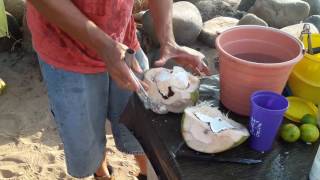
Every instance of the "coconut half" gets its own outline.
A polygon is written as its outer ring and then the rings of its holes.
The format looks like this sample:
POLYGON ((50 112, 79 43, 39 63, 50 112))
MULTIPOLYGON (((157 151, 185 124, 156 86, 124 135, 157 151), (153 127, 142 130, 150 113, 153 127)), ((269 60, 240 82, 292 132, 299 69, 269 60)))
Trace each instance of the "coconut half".
POLYGON ((207 105, 201 105, 193 107, 186 108, 182 119, 182 132, 183 138, 188 146, 192 149, 200 152, 207 153, 217 153, 222 152, 235 147, 241 144, 248 139, 249 133, 247 129, 242 125, 230 119, 224 115, 216 108, 211 107, 207 105))
MULTIPOLYGON (((200 79, 186 71, 181 67, 175 66, 172 70, 164 68, 154 68, 149 70, 145 73, 144 80, 149 86, 147 92, 153 103, 159 104, 166 109, 160 113, 162 114, 169 112, 178 113, 183 112, 186 107, 193 106, 197 102, 199 95, 199 91, 200 79)), ((155 112, 159 114, 159 111, 151 109, 155 112)))

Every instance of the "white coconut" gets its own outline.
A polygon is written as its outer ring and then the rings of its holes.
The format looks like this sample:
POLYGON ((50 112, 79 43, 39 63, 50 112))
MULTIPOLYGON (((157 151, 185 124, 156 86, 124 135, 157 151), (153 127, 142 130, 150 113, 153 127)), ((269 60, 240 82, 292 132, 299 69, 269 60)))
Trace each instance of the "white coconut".
POLYGON ((190 148, 200 152, 207 153, 217 153, 222 152, 237 146, 241 144, 249 137, 249 133, 247 129, 242 125, 230 119, 224 115, 216 108, 211 107, 207 105, 198 105, 200 106, 186 108, 182 120, 182 134, 184 139, 186 143, 190 148), (216 122, 211 124, 211 125, 217 127, 210 127, 210 121, 212 121, 216 118, 221 119, 216 122), (205 117, 210 117, 201 119, 202 118, 197 117, 197 113, 205 117))
MULTIPOLYGON (((198 98, 199 92, 198 92, 200 81, 198 78, 187 72, 183 68, 179 67, 174 67, 173 70, 162 68, 155 68, 148 70, 145 74, 145 81, 149 86, 147 92, 149 96, 154 103, 163 105, 167 110, 161 112, 163 113, 161 114, 169 112, 179 113, 183 112, 186 107, 193 106, 196 102, 198 98)), ((154 110, 153 110, 155 112, 159 112, 154 110)))

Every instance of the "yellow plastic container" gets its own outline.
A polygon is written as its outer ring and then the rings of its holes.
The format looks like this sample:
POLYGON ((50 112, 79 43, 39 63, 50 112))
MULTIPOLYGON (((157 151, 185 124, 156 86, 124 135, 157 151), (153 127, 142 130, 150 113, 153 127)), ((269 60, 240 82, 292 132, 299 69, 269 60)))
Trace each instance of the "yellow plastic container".
MULTIPOLYGON (((311 55, 306 53, 302 61, 301 61, 294 67, 293 71, 290 76, 288 83, 289 86, 294 96, 300 97, 308 100, 311 101, 316 104, 320 104, 320 54, 311 55)), ((320 34, 312 34, 311 36, 313 48, 320 47, 320 34)), ((304 36, 303 41, 305 47, 308 48, 308 45, 306 36, 304 36)))
POLYGON ((285 112, 285 116, 286 118, 296 122, 300 122, 300 121, 304 115, 309 114, 310 114, 315 117, 317 116, 318 110, 316 106, 311 102, 297 97, 287 97, 287 99, 289 103, 288 110, 285 112))

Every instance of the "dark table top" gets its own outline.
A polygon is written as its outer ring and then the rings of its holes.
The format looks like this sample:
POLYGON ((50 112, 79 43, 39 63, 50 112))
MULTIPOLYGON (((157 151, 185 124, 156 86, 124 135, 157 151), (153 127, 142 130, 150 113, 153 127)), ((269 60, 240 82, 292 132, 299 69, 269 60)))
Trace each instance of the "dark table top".
MULTIPOLYGON (((145 109, 137 97, 133 96, 129 102, 121 120, 131 130, 141 143, 148 157, 161 179, 165 179, 174 180, 178 179, 191 180, 218 180, 241 179, 246 180, 255 179, 272 180, 302 180, 307 179, 320 142, 310 145, 300 142, 289 144, 282 141, 278 138, 275 142, 272 151, 263 154, 254 151, 249 148, 246 143, 243 144, 238 147, 216 155, 216 157, 227 158, 239 158, 262 159, 263 163, 252 165, 248 165, 207 161, 182 157, 179 157, 180 152, 185 152, 198 154, 184 145, 181 133, 181 114, 174 114, 158 115, 149 110, 145 109)), ((231 118, 243 124, 248 124, 248 118, 231 114, 231 118)))

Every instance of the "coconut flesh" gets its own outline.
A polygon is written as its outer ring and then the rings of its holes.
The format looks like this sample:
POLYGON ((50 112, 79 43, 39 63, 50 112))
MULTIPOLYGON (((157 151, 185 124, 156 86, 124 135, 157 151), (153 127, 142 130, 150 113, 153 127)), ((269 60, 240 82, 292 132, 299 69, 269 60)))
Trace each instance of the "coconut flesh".
POLYGON ((247 129, 242 125, 230 119, 219 111, 218 108, 214 108, 207 105, 201 105, 193 107, 186 108, 182 120, 182 132, 183 138, 188 146, 192 149, 200 152, 207 153, 217 153, 222 152, 235 147, 243 143, 249 137, 249 133, 247 129))
POLYGON ((161 105, 161 111, 151 108, 155 112, 160 114, 164 114, 169 112, 178 113, 183 112, 185 108, 194 105, 198 99, 198 92, 200 81, 199 79, 183 69, 183 68, 176 66, 171 70, 164 68, 155 68, 148 70, 145 74, 144 80, 149 86, 147 92, 152 102, 161 105))

